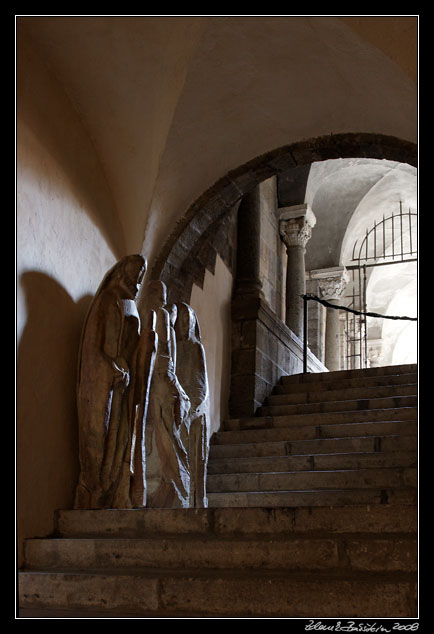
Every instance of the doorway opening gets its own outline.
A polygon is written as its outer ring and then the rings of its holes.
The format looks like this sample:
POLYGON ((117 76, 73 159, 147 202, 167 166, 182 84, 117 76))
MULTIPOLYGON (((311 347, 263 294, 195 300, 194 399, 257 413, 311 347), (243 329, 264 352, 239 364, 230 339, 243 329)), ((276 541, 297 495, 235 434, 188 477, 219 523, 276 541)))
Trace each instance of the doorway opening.
MULTIPOLYGON (((355 241, 350 262, 346 267, 350 274, 346 297, 346 305, 353 310, 365 313, 379 306, 387 310, 388 316, 413 316, 416 306, 416 279, 418 232, 417 213, 410 208, 404 209, 400 200, 398 211, 374 223, 361 239, 355 241), (394 266, 386 271, 385 267, 394 266)), ((381 319, 353 313, 344 312, 341 318, 343 322, 343 368, 348 369, 364 368, 375 365, 382 365, 385 360, 387 365, 416 362, 417 336, 416 324, 403 320, 396 320, 393 324, 381 319)))

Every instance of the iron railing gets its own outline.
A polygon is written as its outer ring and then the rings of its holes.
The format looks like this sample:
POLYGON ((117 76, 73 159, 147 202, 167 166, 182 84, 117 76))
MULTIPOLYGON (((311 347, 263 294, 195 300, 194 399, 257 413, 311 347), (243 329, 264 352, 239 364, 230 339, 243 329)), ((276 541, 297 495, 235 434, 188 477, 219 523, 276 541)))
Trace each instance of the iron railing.
POLYGON ((337 310, 341 310, 361 316, 370 317, 381 318, 395 320, 400 320, 417 321, 417 317, 397 316, 384 315, 374 312, 360 311, 344 306, 333 304, 322 299, 313 294, 308 293, 301 296, 303 300, 303 373, 307 373, 307 353, 308 343, 307 339, 308 317, 308 301, 315 301, 323 305, 327 308, 331 308, 337 310))
POLYGON ((348 368, 355 367, 358 359, 361 368, 366 366, 368 355, 368 338, 366 318, 363 317, 367 310, 367 268, 417 261, 417 213, 409 209, 406 213, 400 200, 399 205, 399 213, 392 213, 388 218, 384 215, 380 222, 374 221, 374 225, 368 230, 360 243, 357 239, 353 247, 351 264, 345 266, 351 274, 350 293, 347 297, 347 305, 353 309, 353 315, 346 314, 346 350, 345 359, 348 368))

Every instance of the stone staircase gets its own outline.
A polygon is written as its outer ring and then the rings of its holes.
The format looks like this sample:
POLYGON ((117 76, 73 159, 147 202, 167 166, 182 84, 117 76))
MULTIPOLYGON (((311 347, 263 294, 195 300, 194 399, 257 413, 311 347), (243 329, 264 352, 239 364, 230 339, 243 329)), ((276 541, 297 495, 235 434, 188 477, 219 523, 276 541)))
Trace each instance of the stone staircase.
POLYGON ((395 503, 416 504, 417 493, 417 365, 403 365, 315 374, 284 376, 256 417, 227 420, 223 430, 213 436, 208 469, 207 487, 209 507, 243 506, 322 506, 352 504, 395 503))
POLYGON ((20 617, 96 617, 323 618, 417 618, 417 470, 416 366, 396 367, 285 377, 256 418, 231 420, 212 439, 208 480, 209 509, 151 509, 57 512, 53 537, 25 540, 25 564, 19 575, 20 617))

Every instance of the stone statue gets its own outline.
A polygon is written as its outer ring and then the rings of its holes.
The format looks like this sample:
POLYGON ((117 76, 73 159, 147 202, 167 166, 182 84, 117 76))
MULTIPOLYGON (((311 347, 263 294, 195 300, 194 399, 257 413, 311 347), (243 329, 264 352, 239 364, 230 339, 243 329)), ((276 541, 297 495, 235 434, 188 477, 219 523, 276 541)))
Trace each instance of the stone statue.
POLYGON ((173 337, 169 313, 166 309, 166 287, 161 281, 151 281, 146 290, 146 311, 156 311, 156 327, 158 338, 158 348, 154 371, 152 378, 146 432, 146 463, 147 507, 171 508, 188 507, 190 503, 190 470, 188 458, 188 447, 190 403, 175 374, 173 359, 173 337))
POLYGON ((156 332, 156 311, 151 311, 146 320, 142 326, 136 358, 135 390, 132 404, 133 418, 133 433, 131 453, 131 469, 133 474, 131 482, 130 497, 132 506, 136 508, 146 506, 147 502, 146 477, 146 458, 145 435, 147 416, 149 404, 150 388, 154 369, 158 343, 158 336, 156 332))
POLYGON ((208 439, 209 393, 205 354, 201 340, 198 320, 193 308, 185 303, 179 303, 178 308, 178 313, 175 326, 178 358, 177 371, 177 376, 183 388, 190 400, 190 430, 188 442, 188 451, 191 477, 190 492, 190 507, 207 507, 206 486, 206 473, 209 448, 208 439))
POLYGON ((135 387, 137 352, 139 348, 140 320, 135 301, 146 269, 146 261, 141 255, 130 255, 121 259, 104 277, 90 307, 83 329, 80 350, 77 391, 77 403, 79 426, 79 446, 80 474, 75 497, 75 508, 131 508, 130 494, 131 476, 131 451, 133 435, 133 422, 136 408, 135 397, 138 393, 135 387))

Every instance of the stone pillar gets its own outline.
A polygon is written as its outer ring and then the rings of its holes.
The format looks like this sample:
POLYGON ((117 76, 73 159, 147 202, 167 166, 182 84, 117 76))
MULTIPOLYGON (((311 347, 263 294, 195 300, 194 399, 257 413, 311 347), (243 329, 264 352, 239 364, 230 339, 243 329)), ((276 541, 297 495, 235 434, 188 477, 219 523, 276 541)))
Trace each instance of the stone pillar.
MULTIPOLYGON (((342 305, 342 301, 343 294, 349 279, 348 273, 345 267, 334 267, 332 268, 319 270, 311 272, 311 276, 317 278, 319 283, 320 297, 331 304, 342 305)), ((332 308, 327 308, 326 319, 325 350, 325 364, 329 371, 333 371, 340 370, 340 324, 339 311, 332 308)))
POLYGON ((260 230, 261 218, 260 195, 260 188, 258 185, 254 190, 250 192, 243 197, 239 206, 237 222, 238 231, 237 238, 237 264, 235 285, 234 292, 235 296, 240 295, 251 295, 262 296, 262 283, 260 280, 260 230))
MULTIPOLYGON (((325 339, 326 317, 326 307, 315 301, 308 302, 308 346, 311 352, 323 363, 325 362, 325 339)), ((306 290, 307 294, 311 294, 316 296, 320 295, 318 280, 311 277, 311 272, 306 272, 306 290)))
MULTIPOLYGON (((229 404, 229 413, 232 418, 253 417, 271 393, 281 376, 299 373, 303 367, 303 347, 299 338, 284 324, 264 297, 261 280, 266 279, 261 268, 261 215, 266 218, 267 199, 261 198, 265 191, 260 186, 244 197, 238 211, 237 270, 231 307, 232 329, 231 382, 229 404)), ((325 366, 308 350, 308 371, 326 371, 325 366)), ((304 278, 304 248, 302 250, 303 261, 300 266, 304 278)), ((304 209, 298 208, 298 217, 302 216, 304 209)), ((300 295, 304 289, 304 284, 300 290, 300 295)), ((262 266, 270 262, 262 262, 262 266)))
POLYGON ((298 206, 280 208, 279 212, 280 224, 280 235, 286 246, 288 255, 286 285, 286 324, 297 337, 302 338, 303 334, 303 301, 300 296, 306 293, 305 270, 305 247, 311 236, 312 229, 316 222, 316 218, 308 205, 296 205, 298 206))
POLYGON ((260 185, 244 196, 239 206, 237 216, 237 247, 236 274, 231 308, 232 326, 231 384, 229 406, 230 415, 234 417, 243 416, 253 416, 265 397, 261 378, 257 376, 256 342, 257 318, 263 296, 260 275, 260 236, 261 216, 260 185))

